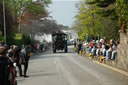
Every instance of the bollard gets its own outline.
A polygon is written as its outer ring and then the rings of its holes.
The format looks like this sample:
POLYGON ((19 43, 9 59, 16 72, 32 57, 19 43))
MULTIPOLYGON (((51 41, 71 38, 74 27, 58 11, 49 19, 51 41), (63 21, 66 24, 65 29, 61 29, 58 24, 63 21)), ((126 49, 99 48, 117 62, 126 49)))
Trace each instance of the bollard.
POLYGON ((102 54, 100 57, 100 63, 104 63, 104 60, 102 54))
POLYGON ((77 50, 77 48, 75 46, 74 49, 75 53, 77 50))
POLYGON ((82 55, 82 51, 79 51, 79 55, 82 55))
POLYGON ((31 57, 33 55, 32 52, 28 55, 31 57))
POLYGON ((89 53, 89 59, 92 59, 92 53, 89 53))

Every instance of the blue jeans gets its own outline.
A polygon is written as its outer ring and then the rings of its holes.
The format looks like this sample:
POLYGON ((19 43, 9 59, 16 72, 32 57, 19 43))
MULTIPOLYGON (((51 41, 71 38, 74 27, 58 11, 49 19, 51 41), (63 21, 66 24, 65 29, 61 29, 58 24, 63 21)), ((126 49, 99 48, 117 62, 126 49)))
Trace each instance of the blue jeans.
POLYGON ((111 59, 112 50, 107 50, 106 53, 106 59, 111 59))
POLYGON ((92 49, 90 46, 88 49, 89 54, 90 52, 91 54, 92 49))
POLYGON ((103 54, 104 58, 106 55, 106 51, 104 51, 103 54))
POLYGON ((114 60, 115 60, 115 57, 117 53, 117 51, 113 51, 112 54, 112 55, 111 59, 114 60))
POLYGON ((96 49, 93 49, 91 50, 92 56, 96 56, 96 49))

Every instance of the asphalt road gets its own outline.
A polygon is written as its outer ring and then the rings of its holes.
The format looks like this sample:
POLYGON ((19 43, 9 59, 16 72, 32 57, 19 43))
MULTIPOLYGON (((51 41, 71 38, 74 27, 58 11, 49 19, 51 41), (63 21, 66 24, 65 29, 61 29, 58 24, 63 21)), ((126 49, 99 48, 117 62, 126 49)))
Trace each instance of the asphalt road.
POLYGON ((73 48, 71 47, 69 47, 69 53, 58 52, 58 53, 53 54, 52 51, 48 51, 45 53, 35 56, 32 57, 29 63, 29 66, 28 75, 31 77, 27 78, 18 78, 18 85, 128 85, 128 76, 122 75, 124 74, 119 73, 107 68, 97 64, 93 62, 86 57, 82 56, 78 56, 77 54, 73 52, 73 48))

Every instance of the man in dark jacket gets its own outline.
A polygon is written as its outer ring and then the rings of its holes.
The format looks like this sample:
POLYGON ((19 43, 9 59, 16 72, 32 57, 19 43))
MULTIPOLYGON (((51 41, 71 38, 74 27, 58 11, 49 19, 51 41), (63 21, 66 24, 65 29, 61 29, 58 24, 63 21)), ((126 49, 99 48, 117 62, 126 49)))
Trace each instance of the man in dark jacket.
POLYGON ((25 54, 24 59, 25 57, 24 69, 24 77, 30 77, 26 75, 28 67, 28 64, 30 56, 30 47, 28 46, 26 46, 25 50, 25 54))
POLYGON ((15 61, 17 66, 19 70, 19 74, 21 78, 23 76, 22 73, 22 69, 20 61, 19 63, 20 58, 20 54, 21 48, 20 48, 17 46, 15 46, 13 50, 15 60, 13 61, 15 61))
POLYGON ((6 55, 7 52, 6 47, 2 46, 1 48, 0 46, 0 85, 8 85, 8 76, 9 72, 8 67, 9 63, 9 59, 6 55))
POLYGON ((26 72, 27 73, 28 66, 30 55, 30 46, 28 45, 23 49, 21 51, 22 55, 24 58, 24 76, 25 78, 28 77, 30 76, 27 76, 26 72))
POLYGON ((79 41, 77 47, 78 45, 78 50, 77 48, 78 53, 78 55, 81 50, 82 46, 82 41, 79 41))

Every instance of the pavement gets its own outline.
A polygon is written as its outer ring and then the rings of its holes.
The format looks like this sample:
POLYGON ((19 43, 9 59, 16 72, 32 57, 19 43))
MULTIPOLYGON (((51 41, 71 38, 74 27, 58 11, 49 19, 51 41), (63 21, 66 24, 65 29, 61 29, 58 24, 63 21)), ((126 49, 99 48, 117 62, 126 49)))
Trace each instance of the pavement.
POLYGON ((74 53, 73 48, 72 46, 69 46, 69 52, 67 53, 62 52, 64 51, 60 51, 58 52, 53 54, 52 51, 53 50, 50 50, 46 52, 32 57, 29 63, 29 66, 28 75, 31 77, 27 78, 22 78, 24 77, 19 78, 19 77, 17 78, 18 82, 18 85, 128 85, 128 76, 121 73, 117 71, 115 71, 102 65, 95 63, 97 62, 92 62, 92 60, 88 59, 89 58, 84 56, 80 56, 76 53, 74 53))

